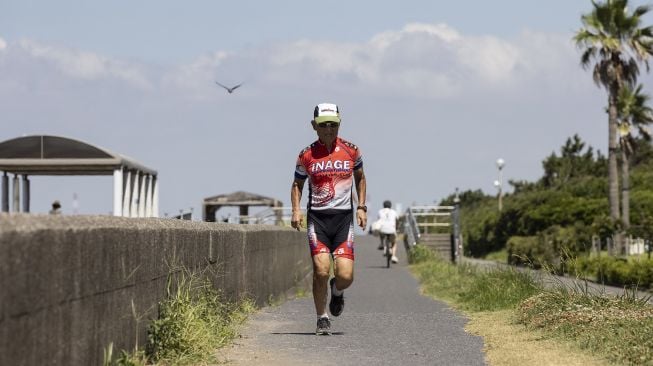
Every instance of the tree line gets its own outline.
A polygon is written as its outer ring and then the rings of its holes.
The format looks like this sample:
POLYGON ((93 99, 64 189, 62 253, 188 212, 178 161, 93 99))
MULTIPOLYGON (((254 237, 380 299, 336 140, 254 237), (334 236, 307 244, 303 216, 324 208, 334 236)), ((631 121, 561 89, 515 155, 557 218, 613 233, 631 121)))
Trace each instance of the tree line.
MULTIPOLYGON (((638 82, 641 69, 649 70, 649 60, 653 52, 653 26, 642 26, 642 17, 652 9, 648 4, 630 10, 627 0, 607 0, 603 2, 593 1, 591 11, 581 16, 582 25, 572 38, 581 51, 580 64, 584 70, 592 70, 592 77, 597 86, 606 90, 607 102, 608 151, 606 156, 589 146, 577 135, 568 138, 558 153, 553 153, 542 161, 544 174, 537 182, 511 181, 513 192, 504 198, 504 210, 497 210, 495 197, 486 195, 479 190, 468 190, 460 194, 461 216, 466 255, 478 256, 504 248, 512 238, 518 241, 525 237, 538 238, 542 243, 562 242, 573 251, 584 251, 593 236, 614 238, 617 247, 622 247, 625 235, 650 237, 653 208, 653 154, 648 126, 653 122, 653 111, 649 105, 650 98, 638 82)), ((453 204, 453 194, 443 200, 441 204, 453 204)))

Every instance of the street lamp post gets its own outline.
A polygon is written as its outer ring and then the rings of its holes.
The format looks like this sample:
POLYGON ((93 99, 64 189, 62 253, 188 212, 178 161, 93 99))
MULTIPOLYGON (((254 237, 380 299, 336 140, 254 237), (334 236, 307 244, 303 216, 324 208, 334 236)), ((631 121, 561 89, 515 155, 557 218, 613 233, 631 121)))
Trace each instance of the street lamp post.
POLYGON ((502 188, 502 170, 505 165, 505 161, 501 158, 500 158, 496 160, 496 164, 498 169, 498 180, 495 180, 494 184, 495 186, 498 190, 498 207, 499 211, 502 211, 502 199, 503 195, 502 188))
POLYGON ((459 263, 460 259, 462 255, 462 249, 460 237, 460 204, 459 191, 458 187, 455 188, 454 205, 454 218, 453 216, 454 231, 453 236, 454 234, 453 246, 454 246, 452 255, 454 263, 459 263))

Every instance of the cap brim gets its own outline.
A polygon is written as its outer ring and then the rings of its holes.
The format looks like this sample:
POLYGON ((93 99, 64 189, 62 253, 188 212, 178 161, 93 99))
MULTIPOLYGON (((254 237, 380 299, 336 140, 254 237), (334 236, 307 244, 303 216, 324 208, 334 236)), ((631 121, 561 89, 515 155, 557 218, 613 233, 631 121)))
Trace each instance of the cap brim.
POLYGON ((319 117, 315 117, 314 119, 317 124, 329 122, 333 122, 340 123, 341 121, 339 117, 337 116, 317 116, 319 117))

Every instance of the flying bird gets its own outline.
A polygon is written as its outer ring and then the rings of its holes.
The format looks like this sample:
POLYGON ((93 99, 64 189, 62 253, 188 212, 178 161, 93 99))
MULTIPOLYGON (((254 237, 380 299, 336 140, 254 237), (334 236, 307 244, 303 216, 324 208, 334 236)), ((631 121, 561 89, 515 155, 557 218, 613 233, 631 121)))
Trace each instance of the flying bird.
POLYGON ((216 84, 226 89, 229 94, 233 93, 234 90, 238 88, 242 85, 242 83, 237 85, 230 88, 226 86, 219 83, 220 82, 215 81, 216 84))

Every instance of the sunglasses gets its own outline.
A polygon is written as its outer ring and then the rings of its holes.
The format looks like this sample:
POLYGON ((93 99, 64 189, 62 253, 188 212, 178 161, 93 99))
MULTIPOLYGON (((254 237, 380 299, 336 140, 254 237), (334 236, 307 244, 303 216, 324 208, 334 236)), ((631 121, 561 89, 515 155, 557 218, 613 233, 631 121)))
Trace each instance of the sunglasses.
POLYGON ((339 123, 335 122, 326 122, 317 124, 319 128, 329 128, 327 127, 335 128, 339 127, 339 123))

